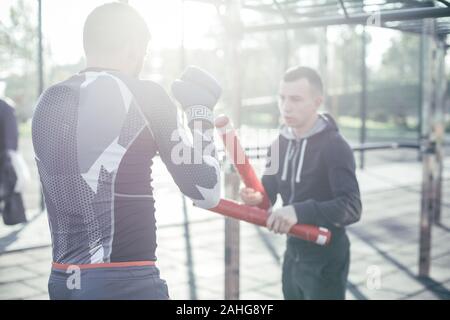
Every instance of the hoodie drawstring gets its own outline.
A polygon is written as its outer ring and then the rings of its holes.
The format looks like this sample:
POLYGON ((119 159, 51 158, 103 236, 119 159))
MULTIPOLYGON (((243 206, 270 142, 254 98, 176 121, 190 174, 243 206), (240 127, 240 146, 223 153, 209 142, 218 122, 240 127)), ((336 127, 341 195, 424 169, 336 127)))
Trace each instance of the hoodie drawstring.
POLYGON ((301 172, 303 167, 305 152, 307 144, 308 139, 304 139, 302 143, 300 157, 300 161, 297 170, 296 179, 296 183, 299 183, 301 179, 301 172))
POLYGON ((305 153, 308 140, 304 139, 302 142, 300 150, 297 148, 293 148, 293 144, 291 140, 289 140, 283 167, 282 177, 282 181, 287 181, 287 177, 289 162, 292 158, 292 171, 294 171, 295 165, 299 152, 300 151, 299 162, 295 178, 295 183, 299 183, 301 179, 301 174, 303 167, 305 153))
POLYGON ((295 196, 295 176, 294 174, 295 170, 295 166, 298 161, 298 159, 300 155, 300 147, 296 145, 299 144, 297 140, 295 143, 295 146, 291 163, 291 173, 292 171, 291 178, 291 194, 290 198, 289 203, 292 203, 295 196))

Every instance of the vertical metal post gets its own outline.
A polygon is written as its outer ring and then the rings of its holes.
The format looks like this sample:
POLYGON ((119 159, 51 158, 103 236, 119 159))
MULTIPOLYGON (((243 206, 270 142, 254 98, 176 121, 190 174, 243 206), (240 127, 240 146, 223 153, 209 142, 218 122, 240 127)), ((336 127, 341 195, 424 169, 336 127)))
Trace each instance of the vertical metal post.
POLYGON ((442 183, 444 155, 445 147, 444 149, 445 137, 445 102, 447 86, 445 67, 446 44, 443 40, 439 40, 437 44, 436 63, 436 79, 435 92, 436 106, 434 114, 434 124, 433 133, 436 140, 436 157, 437 167, 436 171, 437 175, 436 180, 436 193, 435 206, 434 221, 438 226, 441 222, 442 200, 442 183))
MULTIPOLYGON (((367 77, 366 54, 366 29, 367 28, 363 27, 361 46, 362 46, 361 55, 361 95, 360 116, 361 120, 360 137, 360 145, 364 144, 366 141, 366 128, 367 106, 367 77)), ((363 149, 360 152, 360 168, 364 170, 365 159, 365 155, 363 149)))
POLYGON ((37 47, 38 53, 38 94, 39 96, 42 92, 44 87, 43 64, 43 51, 42 30, 42 0, 38 0, 38 49, 37 47))
POLYGON ((433 197, 433 184, 434 180, 433 171, 433 163, 434 147, 430 139, 431 128, 430 127, 430 113, 433 101, 432 88, 432 65, 434 61, 433 56, 433 33, 434 24, 432 20, 423 20, 422 41, 421 40, 422 50, 422 59, 423 81, 421 90, 422 100, 422 138, 421 145, 423 168, 422 193, 421 202, 420 230, 419 255, 419 276, 428 276, 430 268, 431 232, 433 208, 434 204, 433 197))
POLYGON ((191 245, 190 231, 189 218, 188 209, 185 196, 182 194, 183 217, 184 219, 184 235, 186 246, 186 262, 188 269, 188 278, 189 288, 190 300, 197 300, 196 281, 194 270, 194 261, 192 243, 191 245))
MULTIPOLYGON (((290 49, 289 32, 289 28, 285 28, 283 29, 284 39, 284 70, 287 70, 289 67, 290 49)), ((283 20, 286 25, 289 25, 289 20, 282 7, 277 0, 272 0, 273 3, 279 12, 283 20)))
MULTIPOLYGON (((241 84, 242 80, 240 64, 240 43, 242 36, 242 24, 240 18, 240 0, 227 0, 224 19, 226 34, 225 53, 226 65, 234 67, 227 69, 227 102, 230 107, 230 115, 236 128, 240 128, 241 90, 241 84)), ((239 299, 239 269, 240 259, 239 255, 240 237, 240 225, 238 220, 227 218, 225 220, 225 300, 235 300, 239 299)), ((226 197, 236 199, 238 195, 240 180, 236 172, 228 170, 225 177, 225 183, 226 197)))
POLYGON ((284 70, 287 70, 290 66, 290 42, 289 35, 290 31, 288 30, 284 30, 284 70))
POLYGON ((181 11, 181 21, 180 26, 181 24, 181 31, 180 29, 181 34, 180 49, 180 70, 184 70, 186 66, 186 59, 185 40, 185 0, 179 0, 181 1, 180 5, 181 11))
MULTIPOLYGON (((424 62, 423 64, 424 56, 424 40, 425 36, 423 32, 422 32, 420 36, 420 40, 419 61, 419 96, 418 119, 418 143, 422 143, 421 142, 423 138, 422 134, 423 132, 423 112, 422 114, 423 109, 422 107, 423 101, 424 69, 424 62)), ((418 151, 418 160, 422 162, 422 154, 420 148, 418 151)))
MULTIPOLYGON (((42 0, 38 0, 38 31, 37 29, 38 37, 38 45, 37 49, 38 53, 37 69, 38 73, 38 86, 37 95, 40 96, 44 89, 44 77, 43 46, 42 23, 42 0)), ((41 211, 45 211, 45 204, 42 187, 40 184, 40 207, 41 211)))
MULTIPOLYGON (((325 100, 324 101, 324 107, 326 107, 327 101, 326 99, 328 95, 327 96, 328 88, 328 57, 327 53, 328 53, 327 47, 328 49, 327 34, 327 27, 323 27, 318 31, 322 33, 320 34, 319 47, 319 71, 323 82, 324 90, 323 95, 325 100)), ((327 112, 329 111, 328 109, 327 112)))
POLYGON ((422 43, 423 47, 423 61, 422 112, 423 125, 422 126, 422 139, 421 148, 422 152, 423 172, 420 225, 419 270, 419 276, 429 276, 431 255, 431 239, 432 226, 435 218, 439 213, 441 204, 440 193, 442 181, 441 177, 442 173, 443 143, 445 132, 445 128, 443 120, 445 83, 444 70, 443 72, 445 49, 444 44, 436 38, 435 31, 435 21, 431 19, 427 19, 423 21, 423 39, 422 43))
MULTIPOLYGON (((225 288, 224 293, 225 291, 224 300, 239 300, 240 282, 240 225, 239 221, 226 216, 225 221, 225 288)), ((239 176, 230 164, 225 176, 225 193, 227 198, 237 199, 238 195, 238 189, 240 182, 239 176)))

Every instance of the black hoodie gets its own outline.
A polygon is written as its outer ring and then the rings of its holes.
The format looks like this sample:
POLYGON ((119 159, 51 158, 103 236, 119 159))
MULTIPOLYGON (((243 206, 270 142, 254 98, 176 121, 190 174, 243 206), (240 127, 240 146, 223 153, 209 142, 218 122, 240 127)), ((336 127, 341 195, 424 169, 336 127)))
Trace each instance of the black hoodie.
POLYGON ((311 131, 300 139, 296 138, 291 129, 285 126, 281 128, 280 134, 272 145, 268 155, 268 160, 262 182, 273 206, 279 193, 283 201, 283 206, 292 205, 295 209, 298 220, 298 223, 315 225, 328 228, 332 233, 332 240, 328 248, 304 241, 295 237, 288 236, 288 246, 298 247, 304 254, 322 255, 335 249, 349 244, 344 227, 356 222, 360 219, 362 208, 358 183, 355 174, 355 163, 352 149, 339 132, 334 120, 329 114, 322 114, 311 131), (279 154, 277 158, 275 152, 279 154))

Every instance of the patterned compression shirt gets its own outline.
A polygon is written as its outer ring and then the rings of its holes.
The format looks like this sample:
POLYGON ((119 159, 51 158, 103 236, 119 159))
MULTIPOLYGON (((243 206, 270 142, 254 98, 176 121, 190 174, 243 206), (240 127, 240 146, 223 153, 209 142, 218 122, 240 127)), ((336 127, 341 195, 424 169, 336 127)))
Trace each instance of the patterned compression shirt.
POLYGON ((165 91, 156 83, 129 77, 117 71, 94 69, 87 69, 63 82, 48 88, 40 97, 33 116, 32 135, 36 161, 46 203, 52 239, 54 262, 68 264, 85 264, 155 260, 156 238, 155 213, 151 174, 152 158, 158 153, 181 191, 193 200, 195 205, 204 208, 214 207, 220 199, 220 176, 219 165, 212 146, 210 156, 203 152, 205 140, 211 142, 212 137, 193 130, 194 140, 200 136, 202 143, 193 145, 178 124, 177 108, 165 91), (201 162, 179 161, 176 152, 180 150, 198 152, 200 147, 201 162))

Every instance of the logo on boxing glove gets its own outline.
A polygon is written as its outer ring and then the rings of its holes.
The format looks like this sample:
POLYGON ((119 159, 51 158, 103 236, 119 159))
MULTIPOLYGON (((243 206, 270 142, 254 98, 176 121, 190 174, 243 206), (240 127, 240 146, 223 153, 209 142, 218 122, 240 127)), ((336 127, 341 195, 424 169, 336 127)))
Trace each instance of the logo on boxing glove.
POLYGON ((204 106, 200 105, 195 105, 185 109, 185 112, 188 123, 192 123, 194 121, 199 120, 203 120, 207 121, 211 123, 214 121, 214 116, 212 111, 208 108, 204 106))

